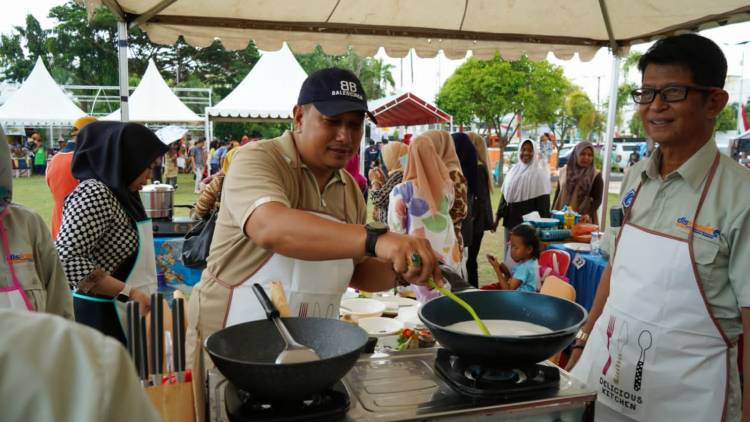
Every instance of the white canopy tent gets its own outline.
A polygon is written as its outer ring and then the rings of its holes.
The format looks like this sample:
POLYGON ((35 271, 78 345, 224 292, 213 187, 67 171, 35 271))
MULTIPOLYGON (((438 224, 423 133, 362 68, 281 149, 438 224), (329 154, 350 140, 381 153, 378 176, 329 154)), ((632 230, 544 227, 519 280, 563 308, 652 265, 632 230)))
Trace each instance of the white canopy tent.
MULTIPOLYGON (((91 11, 103 3, 119 18, 120 47, 126 45, 128 26, 141 26, 153 42, 173 44, 181 34, 189 44, 205 48, 219 37, 226 48, 243 49, 251 39, 263 50, 276 50, 285 40, 294 51, 305 52, 319 45, 329 54, 343 53, 349 45, 360 55, 373 56, 381 46, 392 57, 405 56, 411 47, 422 57, 432 57, 442 49, 449 58, 464 57, 469 50, 477 58, 491 57, 497 52, 510 59, 526 53, 531 59, 543 59, 550 51, 560 58, 570 58, 577 52, 583 61, 590 59, 600 47, 608 47, 613 53, 610 98, 615 98, 619 81, 620 57, 630 45, 649 41, 682 31, 691 31, 750 20, 750 6, 746 0, 566 0, 519 1, 515 0, 380 0, 287 0, 282 7, 277 3, 260 0, 82 0, 91 11)), ((615 118, 616 101, 610 101, 607 135, 607 150, 611 149, 615 118)), ((121 47, 120 85, 127 87, 127 50, 121 47)), ((605 225, 607 204, 605 194, 600 221, 605 225)), ((604 168, 609 168, 610 154, 605 154, 604 168)), ((605 190, 609 180, 609 172, 605 172, 605 190)))
POLYGON ((51 126, 70 126, 77 119, 87 114, 80 109, 54 80, 46 68, 42 60, 38 59, 31 73, 21 86, 0 108, 0 122, 7 125, 21 125, 25 124, 51 126))
POLYGON ((259 60, 239 85, 217 105, 206 109, 208 119, 215 121, 242 120, 265 121, 290 121, 292 117, 292 108, 296 103, 300 88, 307 76, 287 45, 283 44, 281 50, 263 53, 259 60))
MULTIPOLYGON (((176 123, 201 122, 204 120, 192 111, 183 103, 179 99, 168 86, 157 69, 154 61, 150 60, 142 79, 130 97, 130 113, 129 120, 144 123, 176 123)), ((120 109, 102 118, 102 120, 112 120, 117 121, 121 120, 121 114, 120 109)))

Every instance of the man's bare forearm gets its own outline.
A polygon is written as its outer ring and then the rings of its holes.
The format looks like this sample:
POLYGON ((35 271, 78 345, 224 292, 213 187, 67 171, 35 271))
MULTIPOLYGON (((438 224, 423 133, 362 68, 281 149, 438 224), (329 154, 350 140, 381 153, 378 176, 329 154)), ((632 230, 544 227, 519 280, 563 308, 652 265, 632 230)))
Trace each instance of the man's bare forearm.
POLYGON ((365 247, 366 231, 362 225, 344 224, 326 219, 312 214, 308 212, 290 208, 280 203, 272 202, 258 207, 247 221, 244 232, 259 245, 264 248, 288 257, 307 260, 328 260, 361 257, 365 255, 365 247))

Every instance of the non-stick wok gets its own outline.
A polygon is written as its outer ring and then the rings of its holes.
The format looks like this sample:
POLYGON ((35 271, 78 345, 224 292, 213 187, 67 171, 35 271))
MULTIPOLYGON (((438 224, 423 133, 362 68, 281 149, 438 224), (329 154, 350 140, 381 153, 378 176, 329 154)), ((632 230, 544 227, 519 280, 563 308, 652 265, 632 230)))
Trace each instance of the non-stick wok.
POLYGON ((458 322, 471 320, 471 316, 462 308, 447 297, 440 297, 425 304, 419 311, 419 317, 430 330, 440 345, 460 357, 474 361, 491 363, 495 365, 511 365, 516 366, 536 363, 544 360, 561 351, 573 341, 576 333, 587 319, 587 312, 582 306, 566 300, 541 294, 513 291, 469 291, 456 294, 473 307, 481 319, 486 320, 498 319, 523 321, 543 326, 551 329, 552 333, 527 336, 493 336, 475 335, 444 328, 458 322))
POLYGON ((276 401, 298 400, 323 391, 337 382, 352 368, 368 340, 366 332, 357 326, 334 319, 314 318, 282 318, 283 322, 296 341, 315 350, 322 360, 317 361, 277 365, 275 361, 285 344, 273 322, 269 320, 247 322, 222 329, 209 336, 205 342, 205 347, 217 368, 235 386, 259 398, 276 401))

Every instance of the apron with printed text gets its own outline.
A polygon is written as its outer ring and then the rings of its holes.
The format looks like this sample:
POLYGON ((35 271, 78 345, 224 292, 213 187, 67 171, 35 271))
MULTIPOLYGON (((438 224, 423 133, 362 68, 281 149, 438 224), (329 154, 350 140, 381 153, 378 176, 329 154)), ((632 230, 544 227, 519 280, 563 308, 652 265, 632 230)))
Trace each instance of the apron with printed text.
POLYGON ((6 207, 0 214, 0 235, 4 257, 9 268, 10 281, 10 285, 6 286, 0 286, 0 309, 12 309, 33 311, 33 307, 17 277, 13 264, 13 260, 7 233, 3 220, 9 213, 9 208, 6 207))
MULTIPOLYGON (((125 328, 123 323, 125 308, 125 304, 113 298, 75 292, 73 295, 76 321, 97 329, 103 333, 119 339, 122 343, 126 345, 125 328)), ((156 261, 153 238, 152 221, 148 219, 136 223, 138 235, 138 249, 135 261, 132 269, 124 282, 129 285, 142 291, 148 295, 157 291, 156 261)))
MULTIPOLYGON (((639 186, 620 233, 613 263, 609 297, 601 315, 597 320, 580 360, 571 373, 597 391, 597 421, 719 421, 725 418, 729 384, 729 353, 731 344, 712 315, 707 303, 695 262, 693 250, 694 226, 686 240, 629 223, 629 216, 639 192, 639 186)), ((719 163, 718 153, 706 180, 692 221, 696 221, 719 163)))

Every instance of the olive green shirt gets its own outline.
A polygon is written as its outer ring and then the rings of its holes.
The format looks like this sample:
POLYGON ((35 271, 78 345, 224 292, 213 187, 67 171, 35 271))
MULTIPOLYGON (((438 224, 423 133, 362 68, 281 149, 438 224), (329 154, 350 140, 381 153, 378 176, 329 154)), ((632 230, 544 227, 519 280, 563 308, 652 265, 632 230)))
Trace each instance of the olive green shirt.
MULTIPOLYGON (((735 340, 742 332, 741 307, 750 307, 750 197, 750 172, 723 154, 697 220, 697 224, 693 224, 694 215, 708 174, 718 151, 714 141, 710 140, 678 169, 662 179, 659 173, 661 151, 657 148, 651 157, 633 166, 623 180, 620 197, 623 209, 630 205, 640 182, 641 188, 630 214, 631 223, 684 239, 688 239, 689 227, 695 232, 693 243, 695 259, 705 294, 714 316, 730 339, 735 340)), ((618 282, 612 278, 611 283, 618 282)))
MULTIPOLYGON (((17 278, 32 306, 34 311, 52 313, 69 319, 73 319, 73 307, 71 291, 56 249, 51 239, 49 230, 39 215, 27 208, 16 204, 10 204, 9 212, 2 222, 7 232, 10 251, 3 251, 4 254, 8 254, 17 278)), ((12 284, 11 274, 9 270, 7 260, 0 258, 0 287, 6 287, 12 284)))

